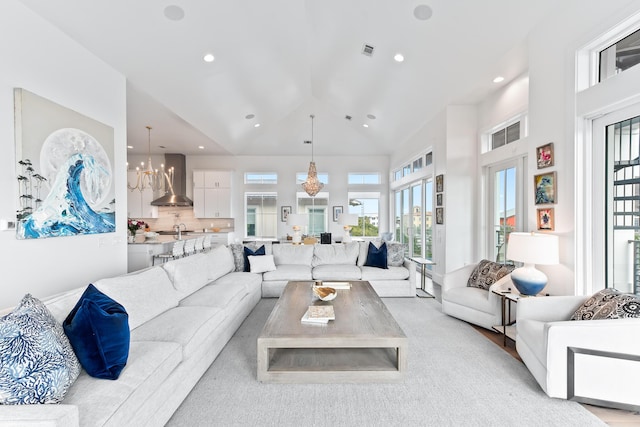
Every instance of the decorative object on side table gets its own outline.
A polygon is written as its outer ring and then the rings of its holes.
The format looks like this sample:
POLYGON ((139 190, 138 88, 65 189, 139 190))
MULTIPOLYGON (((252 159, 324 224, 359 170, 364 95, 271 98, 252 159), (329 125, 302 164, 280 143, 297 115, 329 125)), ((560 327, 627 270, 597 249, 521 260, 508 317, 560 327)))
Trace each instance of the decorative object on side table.
POLYGON ((293 214, 289 213, 287 217, 287 225, 292 227, 294 233, 292 238, 292 242, 297 244, 301 243, 302 237, 300 233, 301 227, 307 225, 307 216, 302 214, 293 214))
POLYGON ((558 264, 559 260, 558 237, 555 235, 536 233, 516 232, 511 232, 509 236, 507 248, 507 258, 514 261, 524 262, 524 267, 516 268, 511 274, 511 278, 515 286, 522 295, 535 295, 541 292, 547 284, 547 276, 542 272, 536 269, 533 265, 538 264, 547 265, 558 264))
POLYGON ((137 230, 141 229, 142 228, 146 225, 144 221, 129 218, 127 227, 129 232, 128 239, 129 243, 133 243, 134 242, 137 230))
POLYGON ((338 217, 338 224, 343 226, 344 231, 344 235, 342 241, 344 243, 348 243, 352 241, 350 233, 351 229, 351 226, 358 225, 358 214, 349 214, 341 213, 338 217))

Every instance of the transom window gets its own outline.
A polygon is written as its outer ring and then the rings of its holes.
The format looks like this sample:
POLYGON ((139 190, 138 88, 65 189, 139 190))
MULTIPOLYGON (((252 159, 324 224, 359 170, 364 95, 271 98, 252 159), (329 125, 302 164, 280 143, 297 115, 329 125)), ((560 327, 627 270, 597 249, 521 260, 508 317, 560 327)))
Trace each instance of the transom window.
POLYGON ((640 63, 640 30, 639 29, 599 52, 599 82, 603 81, 640 63))
POLYGON ((381 181, 379 173, 348 173, 348 185, 371 184, 380 184, 381 181))
POLYGON ((245 172, 244 178, 245 184, 277 184, 278 180, 278 176, 276 172, 245 172))

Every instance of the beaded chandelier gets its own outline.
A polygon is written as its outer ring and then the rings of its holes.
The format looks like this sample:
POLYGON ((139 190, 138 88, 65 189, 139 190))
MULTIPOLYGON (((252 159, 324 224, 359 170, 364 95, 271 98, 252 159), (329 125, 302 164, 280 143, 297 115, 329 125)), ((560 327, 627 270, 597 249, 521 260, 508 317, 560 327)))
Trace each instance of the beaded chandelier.
POLYGON ((313 141, 313 128, 314 114, 310 115, 311 121, 311 140, 312 156, 311 161, 309 165, 308 175, 306 181, 302 185, 305 192, 311 197, 316 196, 323 188, 324 184, 320 182, 317 176, 317 172, 316 167, 314 160, 313 141))

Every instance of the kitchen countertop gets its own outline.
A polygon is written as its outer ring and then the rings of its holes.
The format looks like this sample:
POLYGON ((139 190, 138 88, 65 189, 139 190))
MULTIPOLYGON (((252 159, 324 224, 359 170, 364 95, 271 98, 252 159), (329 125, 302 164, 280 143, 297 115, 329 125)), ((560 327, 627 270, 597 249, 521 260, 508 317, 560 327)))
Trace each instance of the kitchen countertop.
MULTIPOLYGON (((144 245, 149 244, 154 245, 167 243, 171 243, 176 241, 176 235, 158 235, 155 239, 151 240, 147 239, 142 235, 138 235, 133 243, 128 243, 131 245, 144 245)), ((182 240, 186 240, 193 239, 197 238, 205 234, 220 235, 225 235, 229 232, 191 232, 182 235, 182 240)))

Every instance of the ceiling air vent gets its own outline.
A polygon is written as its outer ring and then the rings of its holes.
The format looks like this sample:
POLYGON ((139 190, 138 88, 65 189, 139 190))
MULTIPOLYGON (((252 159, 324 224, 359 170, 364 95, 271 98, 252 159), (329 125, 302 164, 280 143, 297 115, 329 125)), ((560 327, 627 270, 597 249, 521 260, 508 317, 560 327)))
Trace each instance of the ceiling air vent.
POLYGON ((362 54, 364 55, 372 57, 374 51, 374 47, 370 45, 366 44, 363 45, 362 54))

